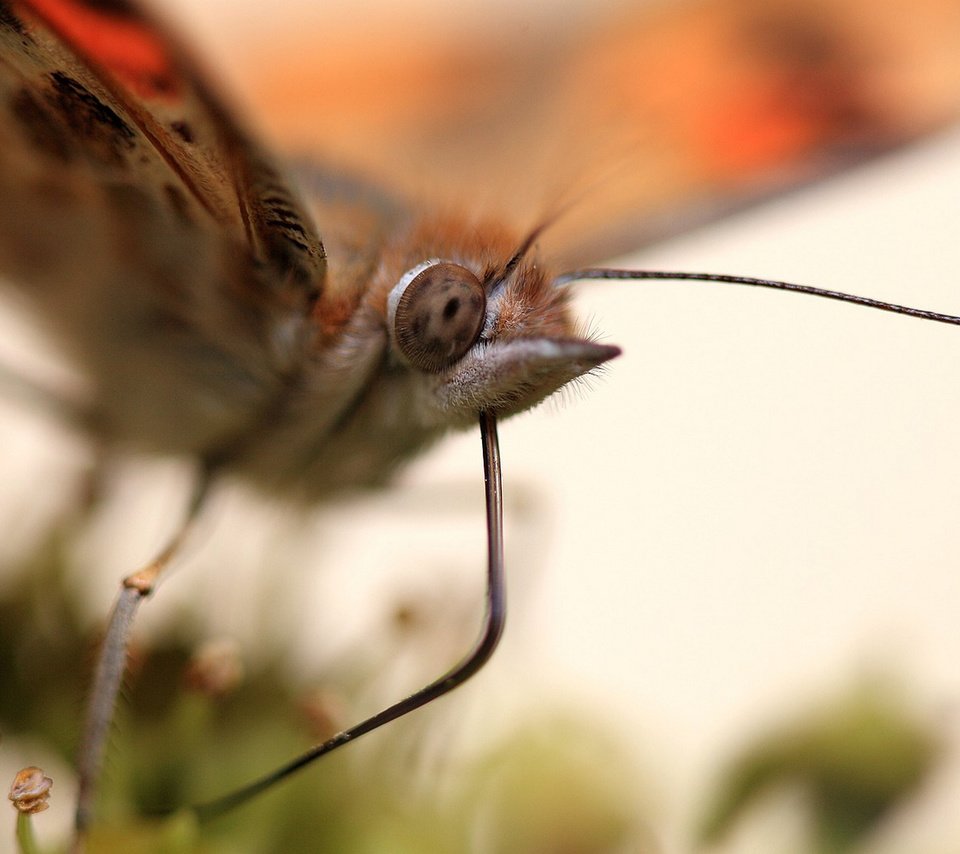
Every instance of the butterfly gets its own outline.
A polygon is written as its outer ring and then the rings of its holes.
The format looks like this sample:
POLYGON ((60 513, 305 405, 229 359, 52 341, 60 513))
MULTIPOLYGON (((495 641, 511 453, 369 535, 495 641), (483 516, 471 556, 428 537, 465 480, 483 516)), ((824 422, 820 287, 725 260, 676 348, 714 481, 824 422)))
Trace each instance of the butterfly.
POLYGON ((329 191, 311 209, 321 232, 269 157, 235 124, 174 40, 136 6, 44 1, 3 6, 4 99, 11 121, 4 123, 2 190, 3 222, 5 273, 26 284, 63 345, 93 380, 92 407, 79 406, 76 419, 104 441, 196 457, 211 472, 228 470, 266 489, 315 501, 348 485, 378 485, 398 466, 449 428, 468 426, 482 410, 504 416, 527 407, 618 353, 581 335, 569 313, 569 291, 550 285, 531 249, 542 233, 411 212, 374 190, 348 183, 346 192, 329 191), (452 338, 442 339, 434 331, 459 318, 452 338))

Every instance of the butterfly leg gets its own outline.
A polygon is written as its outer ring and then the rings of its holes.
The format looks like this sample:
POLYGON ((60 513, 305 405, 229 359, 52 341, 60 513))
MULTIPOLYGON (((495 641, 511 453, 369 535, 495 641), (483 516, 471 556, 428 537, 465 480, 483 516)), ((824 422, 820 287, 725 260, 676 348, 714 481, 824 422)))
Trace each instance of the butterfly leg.
POLYGON ((208 468, 199 477, 183 520, 164 548, 144 567, 123 579, 120 592, 109 618, 106 632, 96 663, 78 761, 78 792, 75 816, 76 835, 73 852, 83 851, 83 838, 91 819, 105 747, 126 663, 132 625, 140 603, 152 592, 164 570, 176 556, 192 530, 206 500, 212 478, 212 470, 208 468))

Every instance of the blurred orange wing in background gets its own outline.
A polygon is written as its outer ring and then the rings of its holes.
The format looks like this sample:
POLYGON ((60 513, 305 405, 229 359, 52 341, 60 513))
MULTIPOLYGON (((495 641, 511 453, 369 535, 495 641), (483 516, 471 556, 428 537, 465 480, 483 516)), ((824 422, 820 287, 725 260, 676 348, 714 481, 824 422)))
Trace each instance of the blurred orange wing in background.
POLYGON ((662 238, 803 183, 820 179, 944 127, 960 115, 960 5, 942 0, 818 3, 697 0, 689 3, 610 7, 602 15, 564 11, 550 4, 526 12, 519 25, 440 36, 418 19, 378 40, 367 32, 330 34, 301 21, 288 27, 281 21, 264 42, 240 44, 236 74, 261 124, 278 144, 358 171, 423 203, 472 205, 523 230, 561 208, 568 211, 543 242, 566 262, 594 261, 662 238))

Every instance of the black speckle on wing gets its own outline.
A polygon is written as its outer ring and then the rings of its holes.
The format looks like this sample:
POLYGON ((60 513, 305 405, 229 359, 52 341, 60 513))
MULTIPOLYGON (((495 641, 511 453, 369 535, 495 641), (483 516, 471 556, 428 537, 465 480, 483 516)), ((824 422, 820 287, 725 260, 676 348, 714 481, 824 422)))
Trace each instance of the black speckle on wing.
POLYGON ((262 198, 266 210, 263 222, 271 228, 276 230, 285 240, 302 252, 309 252, 309 236, 299 214, 292 207, 289 199, 272 195, 262 198))
POLYGON ((317 269, 322 269, 324 255, 322 245, 315 239, 303 212, 284 183, 269 165, 261 163, 253 176, 254 196, 258 202, 253 214, 258 224, 259 236, 268 259, 286 281, 317 283, 317 269))
POLYGON ((268 245, 268 257, 275 266, 297 282, 306 281, 309 274, 301 262, 299 254, 308 252, 310 247, 304 242, 283 231, 278 234, 268 245), (291 253, 290 247, 297 251, 291 253))
POLYGON ((191 145, 195 140, 195 134, 191 125, 186 121, 179 120, 171 123, 171 130, 184 142, 191 145))
POLYGON ((14 14, 5 0, 0 0, 0 28, 11 30, 21 36, 26 36, 27 32, 23 24, 14 14))
POLYGON ((306 238, 306 230, 302 224, 296 220, 282 216, 269 216, 265 220, 266 224, 278 229, 293 241, 294 237, 291 235, 296 234, 306 238))
POLYGON ((51 96, 53 104, 67 126, 83 144, 85 150, 96 159, 106 163, 120 165, 124 163, 127 155, 134 147, 135 132, 113 109, 104 103, 79 82, 63 72, 57 71, 49 75, 53 85, 51 96))

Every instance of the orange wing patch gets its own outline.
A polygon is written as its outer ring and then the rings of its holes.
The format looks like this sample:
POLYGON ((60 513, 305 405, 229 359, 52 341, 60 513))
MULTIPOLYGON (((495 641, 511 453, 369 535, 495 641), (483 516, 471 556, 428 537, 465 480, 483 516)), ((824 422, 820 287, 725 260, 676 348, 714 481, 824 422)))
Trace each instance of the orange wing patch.
POLYGON ((271 39, 234 39, 235 74, 276 139, 349 165, 422 201, 470 205, 524 230, 559 210, 570 210, 544 236, 542 244, 575 265, 634 248, 810 180, 821 178, 943 127, 960 115, 960 5, 940 0, 863 0, 808 4, 787 0, 691 0, 681 3, 603 5, 605 13, 593 13, 589 0, 574 1, 570 14, 558 15, 555 4, 525 4, 522 27, 461 28, 431 28, 421 19, 401 20, 376 38, 367 20, 337 36, 321 17, 306 25, 300 4, 285 24, 282 10, 271 10, 271 39))
POLYGON ((173 61, 164 42, 159 36, 155 28, 145 26, 142 20, 129 17, 120 17, 108 11, 71 0, 31 0, 26 6, 32 8, 81 53, 97 63, 98 67, 114 76, 139 98, 174 97, 179 88, 173 61))

